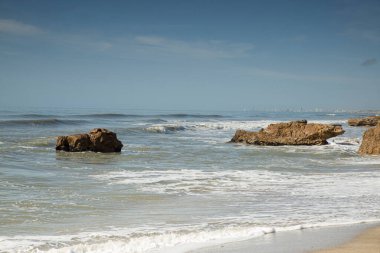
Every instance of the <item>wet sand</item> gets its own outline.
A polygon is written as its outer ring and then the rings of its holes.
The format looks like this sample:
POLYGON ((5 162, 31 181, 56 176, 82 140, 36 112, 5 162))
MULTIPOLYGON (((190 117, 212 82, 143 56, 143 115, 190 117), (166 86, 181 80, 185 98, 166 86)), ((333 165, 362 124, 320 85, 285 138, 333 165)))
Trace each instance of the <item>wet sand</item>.
POLYGON ((362 224, 343 226, 338 226, 290 231, 269 234, 248 240, 237 242, 227 243, 191 251, 187 253, 278 253, 353 253, 371 253, 373 252, 380 253, 380 227, 377 222, 376 224, 362 224))
POLYGON ((350 241, 340 246, 328 249, 317 251, 314 253, 380 253, 380 226, 372 228, 365 231, 350 241))

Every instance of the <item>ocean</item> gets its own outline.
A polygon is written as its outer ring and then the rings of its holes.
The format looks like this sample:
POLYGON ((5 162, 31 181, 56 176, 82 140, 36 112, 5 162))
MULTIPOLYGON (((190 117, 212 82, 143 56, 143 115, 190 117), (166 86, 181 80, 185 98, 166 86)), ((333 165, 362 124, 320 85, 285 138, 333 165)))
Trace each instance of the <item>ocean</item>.
POLYGON ((181 252, 218 243, 241 240, 285 231, 348 224, 380 222, 380 157, 362 157, 357 154, 364 128, 347 126, 347 118, 365 116, 369 113, 324 112, 210 112, 212 113, 132 110, 58 109, 34 109, 22 110, 0 110, 0 252, 68 252, 72 253, 97 252, 121 252, 125 253, 152 252, 181 252), (329 139, 329 144, 324 146, 285 146, 273 147, 251 146, 228 143, 237 129, 258 130, 271 123, 304 119, 310 122, 341 124, 346 131, 344 135, 329 139), (84 133, 99 126, 115 132, 124 145, 121 154, 106 154, 85 152, 77 153, 55 152, 55 136, 84 133))

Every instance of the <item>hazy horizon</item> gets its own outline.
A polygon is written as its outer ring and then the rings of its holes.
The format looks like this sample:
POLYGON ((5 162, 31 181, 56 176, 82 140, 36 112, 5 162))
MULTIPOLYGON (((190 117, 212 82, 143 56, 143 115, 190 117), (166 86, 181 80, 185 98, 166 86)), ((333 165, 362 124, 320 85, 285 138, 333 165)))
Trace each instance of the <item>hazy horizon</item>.
POLYGON ((341 110, 380 110, 380 74, 378 61, 380 52, 380 2, 376 1, 165 1, 14 1, 2 0, 0 6, 0 107, 5 108, 11 107, 40 108, 116 108, 120 109, 193 111, 300 110, 311 111, 317 109, 328 111, 341 110))

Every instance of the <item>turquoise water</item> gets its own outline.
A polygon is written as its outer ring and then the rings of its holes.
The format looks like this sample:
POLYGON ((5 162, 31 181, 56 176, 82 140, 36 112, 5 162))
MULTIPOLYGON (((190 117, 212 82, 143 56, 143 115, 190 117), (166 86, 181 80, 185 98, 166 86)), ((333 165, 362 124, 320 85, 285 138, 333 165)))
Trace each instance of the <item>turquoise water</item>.
POLYGON ((350 113, 250 112, 239 113, 233 112, 189 113, 146 111, 136 111, 54 110, 0 110, 0 252, 182 252, 187 249, 224 241, 230 241, 258 236, 267 233, 310 227, 380 221, 380 157, 361 157, 356 154, 364 128, 347 127, 346 119, 364 115, 350 113), (342 124, 346 131, 344 135, 329 140, 329 145, 309 147, 262 147, 239 145, 227 143, 237 129, 257 130, 271 123, 305 118, 311 122, 342 124), (96 127, 104 127, 116 132, 124 147, 120 154, 81 153, 55 152, 55 136, 86 132, 96 127))

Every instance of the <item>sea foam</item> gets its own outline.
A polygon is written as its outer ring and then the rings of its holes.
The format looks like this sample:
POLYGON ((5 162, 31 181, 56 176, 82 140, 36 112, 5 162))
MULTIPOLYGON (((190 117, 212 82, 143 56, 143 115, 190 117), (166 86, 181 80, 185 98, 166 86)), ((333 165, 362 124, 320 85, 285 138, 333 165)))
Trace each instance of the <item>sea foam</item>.
POLYGON ((305 224, 280 227, 263 227, 252 225, 232 225, 219 228, 211 228, 206 225, 200 225, 181 229, 175 228, 157 231, 153 231, 150 229, 142 229, 134 231, 130 229, 117 229, 99 232, 85 232, 73 235, 47 236, 16 236, 12 237, 0 236, 0 250, 11 253, 21 252, 36 253, 114 253, 122 252, 125 253, 163 253, 170 252, 183 253, 189 250, 228 242, 245 240, 264 235, 273 233, 320 227, 350 225, 366 222, 377 222, 372 220, 358 222, 356 221, 328 223, 305 224))

